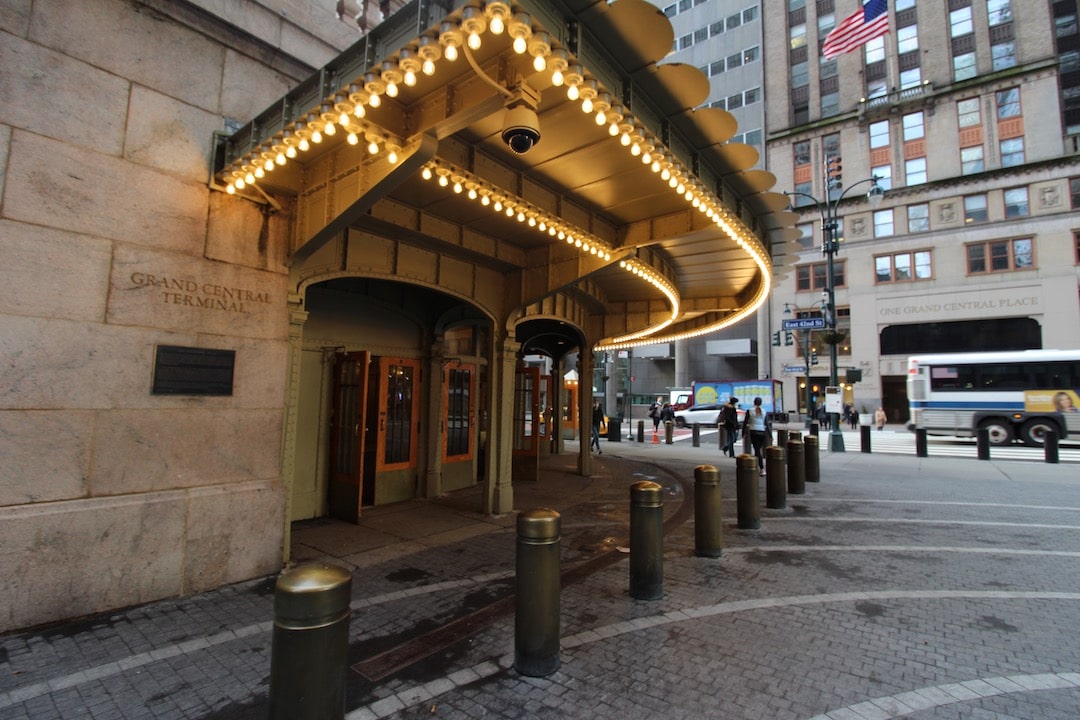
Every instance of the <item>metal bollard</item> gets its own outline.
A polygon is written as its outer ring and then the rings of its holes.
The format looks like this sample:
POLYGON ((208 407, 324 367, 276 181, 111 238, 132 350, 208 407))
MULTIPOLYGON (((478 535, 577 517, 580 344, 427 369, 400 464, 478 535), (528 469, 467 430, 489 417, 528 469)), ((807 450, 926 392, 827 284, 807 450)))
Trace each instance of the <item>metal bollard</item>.
POLYGON ((804 460, 805 470, 804 479, 807 483, 820 481, 819 439, 817 436, 808 436, 804 441, 804 460))
POLYGON ((1044 458, 1046 463, 1059 464, 1059 444, 1058 433, 1054 430, 1047 429, 1044 434, 1044 458))
POLYGON ((756 529, 760 527, 760 517, 758 497, 759 473, 756 456, 741 453, 736 460, 737 527, 741 529, 756 529))
POLYGON ((543 677, 554 673, 560 666, 560 552, 561 528, 560 513, 550 509, 534 509, 520 513, 517 522, 515 649, 514 667, 520 674, 533 677, 543 677))
POLYGON ((641 600, 659 600, 663 594, 663 493, 661 485, 650 481, 643 481, 631 485, 630 532, 630 586, 629 590, 631 597, 641 600))
POLYGON ((785 429, 777 429, 777 439, 776 446, 783 450, 785 449, 788 437, 788 431, 785 429))
POLYGON ((700 447, 700 424, 694 423, 692 426, 692 447, 700 447))
POLYGON ((728 434, 727 430, 722 424, 718 426, 718 449, 722 451, 726 445, 726 442, 728 434))
POLYGON ((787 448, 787 490, 788 494, 796 495, 805 493, 805 479, 804 446, 801 438, 797 436, 789 437, 787 448))
POLYGON ((765 449, 766 481, 766 507, 773 509, 782 509, 786 507, 786 480, 785 453, 782 447, 776 446, 770 446, 765 449))
POLYGON ((664 427, 665 439, 665 443, 669 445, 673 443, 673 434, 674 424, 670 421, 665 421, 664 427))
POLYGON ((644 430, 645 425, 644 421, 638 421, 637 430, 637 442, 644 443, 645 429, 644 430))
POLYGON ((695 468, 695 552, 696 556, 715 558, 721 556, 723 543, 722 534, 720 474, 716 466, 702 465, 695 468))
POLYGON ((871 453, 871 437, 872 439, 871 427, 867 425, 860 426, 860 431, 861 453, 871 453))
POLYGON ((809 434, 815 437, 819 436, 820 425, 816 421, 811 423, 809 428, 810 432, 809 434))
POLYGON ((921 427, 916 430, 916 453, 917 457, 924 458, 928 456, 927 435, 927 431, 921 427))
POLYGON ((341 720, 345 713, 350 608, 352 575, 347 569, 325 564, 299 566, 284 572, 276 579, 275 590, 269 691, 270 719, 275 720, 341 720))
POLYGON ((977 459, 982 460, 990 460, 990 451, 989 430, 986 428, 980 428, 977 432, 977 459))

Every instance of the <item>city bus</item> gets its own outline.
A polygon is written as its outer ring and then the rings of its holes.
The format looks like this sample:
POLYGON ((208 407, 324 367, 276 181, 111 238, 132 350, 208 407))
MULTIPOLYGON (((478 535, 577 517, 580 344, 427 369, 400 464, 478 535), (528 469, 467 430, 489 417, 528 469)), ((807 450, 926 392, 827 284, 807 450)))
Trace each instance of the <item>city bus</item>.
POLYGON ((908 359, 907 391, 909 404, 909 430, 925 429, 928 434, 972 437, 985 428, 992 444, 1003 445, 1018 439, 1030 446, 1041 446, 1048 430, 1056 431, 1060 439, 1080 437, 1080 350, 1029 350, 1013 351, 915 355, 908 359))

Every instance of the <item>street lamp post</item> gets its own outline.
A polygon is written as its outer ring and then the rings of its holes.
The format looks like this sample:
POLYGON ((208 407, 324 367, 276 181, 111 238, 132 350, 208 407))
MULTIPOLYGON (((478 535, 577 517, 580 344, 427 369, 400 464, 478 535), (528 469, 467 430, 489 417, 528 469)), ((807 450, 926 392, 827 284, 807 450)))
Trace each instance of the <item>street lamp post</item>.
MULTIPOLYGON (((811 376, 812 368, 815 363, 815 354, 812 349, 812 330, 799 330, 802 334, 803 354, 805 365, 805 404, 807 411, 807 415, 804 426, 809 429, 813 420, 811 410, 811 399, 812 395, 811 382, 811 376)), ((811 313, 819 308, 823 318, 826 301, 823 300, 813 304, 810 308, 803 308, 784 302, 784 315, 795 313, 797 320, 800 313, 811 313)))
MULTIPOLYGON (((879 178, 875 176, 859 181, 842 190, 834 200, 829 196, 842 188, 840 159, 825 155, 822 165, 822 181, 826 190, 825 201, 820 201, 811 195, 797 191, 786 193, 789 197, 800 196, 811 200, 819 211, 823 236, 822 253, 827 257, 827 288, 823 294, 825 305, 824 312, 826 326, 829 332, 830 386, 838 387, 837 347, 834 258, 840 247, 840 239, 837 232, 839 227, 839 205, 849 191, 865 183, 872 183, 866 197, 872 208, 876 208, 884 197, 884 190, 878 183, 879 178)), ((839 413, 830 413, 829 450, 835 452, 845 451, 842 432, 839 427, 839 413)))

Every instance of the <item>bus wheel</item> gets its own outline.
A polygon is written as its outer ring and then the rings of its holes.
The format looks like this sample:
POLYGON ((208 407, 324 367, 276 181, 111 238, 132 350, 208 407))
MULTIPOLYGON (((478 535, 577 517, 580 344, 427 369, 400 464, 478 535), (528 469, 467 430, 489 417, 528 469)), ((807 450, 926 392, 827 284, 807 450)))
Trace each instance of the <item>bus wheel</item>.
POLYGON ((1045 441, 1045 435, 1047 431, 1059 432, 1057 425, 1049 419, 1043 418, 1034 418, 1025 422, 1021 428, 1020 433, 1020 438, 1025 445, 1036 447, 1042 447, 1045 441))
POLYGON ((988 430, 989 436, 989 440, 992 445, 1005 445, 1011 443, 1013 439, 1013 431, 1011 425, 1003 419, 994 418, 986 420, 980 423, 979 428, 988 430))

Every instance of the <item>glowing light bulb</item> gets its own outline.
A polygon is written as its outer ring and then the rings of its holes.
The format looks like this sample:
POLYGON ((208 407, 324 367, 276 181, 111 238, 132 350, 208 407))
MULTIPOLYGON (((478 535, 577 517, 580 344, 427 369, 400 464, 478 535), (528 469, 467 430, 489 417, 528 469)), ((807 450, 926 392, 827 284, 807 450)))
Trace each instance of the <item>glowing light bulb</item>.
POLYGON ((299 150, 305 152, 310 149, 310 144, 307 138, 302 138, 298 146, 299 150))
POLYGON ((376 93, 372 93, 369 99, 369 106, 373 108, 378 108, 381 104, 381 97, 376 93))
POLYGON ((430 167, 425 166, 422 171, 422 178, 425 180, 430 180, 433 175, 430 167))
POLYGON ((326 136, 332 136, 336 133, 335 124, 328 122, 325 126, 323 131, 326 136))
POLYGON ((426 59, 423 63, 422 68, 422 73, 428 76, 432 76, 435 71, 435 65, 434 61, 430 59, 426 59))
POLYGON ((391 148, 388 153, 387 159, 390 164, 397 164, 398 160, 398 154, 396 150, 391 148))
POLYGON ((350 132, 347 137, 348 144, 353 145, 357 145, 359 141, 358 137, 355 132, 350 132))
POLYGON ((321 133, 317 130, 312 133, 311 142, 318 144, 322 142, 323 137, 321 133))
POLYGON ((350 120, 348 112, 340 112, 337 122, 343 127, 349 124, 350 120))
POLYGON ((577 85, 569 85, 567 88, 567 95, 568 99, 572 101, 576 101, 580 96, 580 94, 577 85))
POLYGON ((478 32, 469 32, 467 43, 468 47, 473 50, 478 50, 481 46, 482 40, 478 32))
POLYGON ((499 15, 495 15, 491 18, 488 26, 490 31, 495 35, 501 35, 505 29, 505 24, 503 18, 499 15))
POLYGON ((374 155, 378 153, 379 149, 379 145, 375 140, 371 140, 368 145, 368 150, 369 154, 374 155))
POLYGON ((238 178, 234 181, 235 189, 243 189, 246 185, 246 181, 242 178, 238 178))
POLYGON ((593 102, 591 98, 587 97, 583 100, 581 108, 587 114, 592 112, 593 108, 593 102))
POLYGON ((388 96, 393 98, 398 96, 398 88, 397 83, 393 82, 388 82, 386 89, 386 93, 388 96))
POLYGON ((448 187, 449 181, 446 175, 440 175, 438 180, 438 184, 442 187, 448 187))
POLYGON ((444 56, 446 60, 453 62, 458 58, 458 51, 456 46, 452 45, 447 45, 444 50, 444 56))
POLYGON ((416 85, 417 79, 415 72, 411 70, 407 70, 404 74, 404 81, 407 86, 411 87, 416 85))
POLYGON ((275 158, 275 162, 279 165, 285 165, 287 161, 287 158, 284 152, 279 152, 275 158))
POLYGON ((527 49, 527 42, 524 37, 520 35, 514 39, 512 46, 515 53, 520 54, 524 54, 527 49))
POLYGON ((355 107, 353 113, 356 118, 364 118, 366 114, 366 111, 363 104, 359 103, 355 107))
MULTIPOLYGON (((265 172, 261 166, 257 166, 254 171, 254 178, 259 179, 263 178, 265 176, 265 172)), ((251 181, 254 182, 254 179, 251 181)))
POLYGON ((607 119, 606 114, 603 110, 597 112, 595 119, 597 126, 602 126, 607 123, 607 119))
POLYGON ((546 59, 541 55, 535 55, 533 62, 534 71, 541 72, 546 69, 547 65, 546 59))
POLYGON ((561 69, 555 69, 552 74, 552 85, 558 87, 563 85, 565 79, 563 73, 561 69))
MULTIPOLYGON (((289 146, 285 152, 286 157, 290 159, 297 157, 297 149, 293 146, 289 146)), ((302 146, 304 141, 301 141, 301 146, 302 146)))

